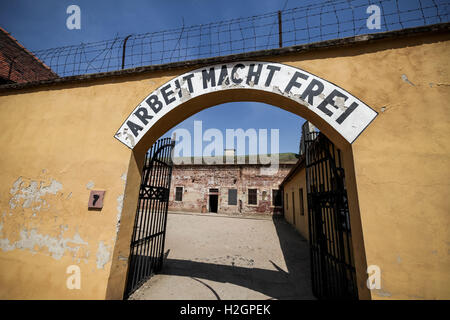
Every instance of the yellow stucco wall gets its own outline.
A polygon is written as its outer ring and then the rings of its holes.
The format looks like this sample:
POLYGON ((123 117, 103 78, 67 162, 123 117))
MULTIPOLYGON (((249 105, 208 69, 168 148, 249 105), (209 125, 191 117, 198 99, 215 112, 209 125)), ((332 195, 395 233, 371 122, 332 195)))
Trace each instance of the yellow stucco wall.
MULTIPOLYGON (((114 133, 138 103, 152 91, 174 77, 196 67, 132 75, 2 92, 0 96, 0 215, 0 298, 122 299, 133 218, 136 207, 143 153, 160 135, 177 123, 203 108, 223 102, 244 99, 237 89, 232 97, 213 93, 202 100, 188 102, 152 129, 132 152, 114 138, 114 133), (66 267, 73 264, 81 267, 81 290, 69 290, 66 286, 66 267), (106 191, 104 207, 101 211, 88 211, 87 206, 90 189, 106 191), (117 234, 118 217, 120 217, 120 228, 117 234)), ((449 129, 449 32, 362 43, 353 46, 260 58, 298 67, 340 86, 380 113, 376 119, 350 147, 314 117, 308 119, 322 130, 344 152, 358 282, 361 298, 384 299, 450 298, 449 215, 450 147, 448 143, 449 129), (364 293, 366 265, 379 265, 382 273, 382 289, 364 293)), ((306 113, 281 98, 249 94, 246 99, 271 103, 302 116, 306 113)))
POLYGON ((290 180, 286 181, 283 187, 284 195, 284 199, 286 199, 286 194, 288 194, 288 200, 289 204, 286 210, 286 205, 284 205, 284 215, 286 220, 295 227, 298 231, 305 239, 309 239, 308 214, 307 198, 306 179, 306 172, 304 167, 295 173, 290 180), (304 215, 301 214, 300 192, 299 188, 303 188, 303 199, 304 215), (292 195, 294 192, 294 198, 295 206, 292 205, 292 195), (295 219, 293 218, 295 213, 295 219))

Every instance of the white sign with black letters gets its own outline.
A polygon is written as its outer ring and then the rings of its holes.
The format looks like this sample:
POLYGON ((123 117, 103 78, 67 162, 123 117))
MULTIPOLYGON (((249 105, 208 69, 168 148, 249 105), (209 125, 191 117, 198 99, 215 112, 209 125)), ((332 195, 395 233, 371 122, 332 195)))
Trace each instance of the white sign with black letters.
POLYGON ((169 81, 146 97, 133 111, 125 121, 115 135, 117 139, 132 149, 153 125, 162 118, 170 110, 177 107, 191 98, 217 91, 239 89, 259 90, 266 91, 282 95, 299 103, 299 108, 307 107, 322 118, 345 138, 351 144, 377 115, 375 111, 358 99, 346 91, 329 82, 303 70, 283 64, 257 61, 244 61, 225 64, 214 65, 197 69, 179 76, 169 81))

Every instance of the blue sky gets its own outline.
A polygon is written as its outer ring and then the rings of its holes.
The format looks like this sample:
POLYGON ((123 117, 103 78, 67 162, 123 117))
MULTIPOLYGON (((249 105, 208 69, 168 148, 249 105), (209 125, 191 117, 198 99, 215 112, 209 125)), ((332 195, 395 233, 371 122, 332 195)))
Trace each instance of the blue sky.
MULTIPOLYGON (((18 0, 0 3, 0 16, 1 26, 10 32, 26 47, 35 50, 112 38, 117 34, 122 35, 133 33, 141 33, 181 27, 183 18, 185 25, 204 23, 219 20, 225 20, 274 11, 282 9, 285 1, 262 0, 256 1, 217 1, 199 0, 145 1, 139 0, 131 1, 31 1, 18 0), (66 8, 71 4, 76 4, 80 6, 81 12, 81 30, 68 30, 65 25, 67 17, 66 8)), ((225 137, 225 129, 252 128, 280 129, 280 152, 298 152, 299 135, 302 119, 295 115, 278 108, 266 104, 245 102, 226 104, 210 108, 193 116, 177 126, 187 129, 193 133, 193 120, 199 120, 203 121, 203 130, 210 128, 216 128, 222 131, 225 137)))
MULTIPOLYGON (((134 33, 142 33, 182 27, 183 19, 186 26, 245 17, 272 12, 279 10, 323 3, 334 3, 338 1, 316 0, 231 0, 224 1, 214 0, 67 0, 1 0, 0 5, 0 25, 9 31, 23 44, 34 51, 54 47, 110 39, 118 34, 122 36, 134 33), (82 30, 67 30, 66 25, 66 8, 73 3, 81 7, 82 21, 82 30)), ((401 9, 418 8, 419 0, 397 0, 401 9)), ((396 1, 392 0, 381 1, 386 16, 395 9, 396 1)), ((448 0, 420 0, 424 7, 435 4, 448 3, 448 0)), ((379 3, 381 0, 352 0, 353 4, 357 5, 373 3, 379 3)), ((425 14, 431 13, 430 8, 425 14)))
MULTIPOLYGON (((239 0, 229 0, 225 1, 209 0, 94 0, 68 1, 64 0, 42 1, 30 0, 15 0, 13 1, 0 1, 0 25, 9 31, 28 48, 35 50, 79 43, 103 40, 113 38, 116 34, 123 35, 156 31, 181 27, 183 19, 186 26, 255 15, 282 9, 287 0, 239 0), (81 8, 82 22, 80 30, 67 30, 66 25, 66 8, 72 4, 76 4, 81 8)), ((290 1, 294 4, 314 3, 314 1, 290 1)), ((292 7, 288 2, 288 7, 292 7)))
MULTIPOLYGON (((86 0, 76 1, 56 0, 52 1, 14 0, 14 1, 0 1, 0 24, 26 47, 33 51, 61 46, 98 41, 131 34, 159 31, 167 29, 180 28, 183 22, 187 26, 256 15, 286 9, 328 1, 312 0, 295 1, 291 0, 229 0, 225 1, 211 0, 121 0, 86 0), (67 6, 77 4, 81 10, 81 30, 66 29, 67 6)), ((245 102, 217 106, 200 112, 177 126, 193 131, 193 120, 202 120, 204 129, 215 128, 222 130, 240 128, 263 128, 280 130, 280 152, 297 152, 300 136, 300 130, 303 120, 297 116, 278 108, 258 103, 245 102)), ((403 6, 414 5, 418 0, 402 1, 403 6)), ((385 10, 389 11, 391 6, 388 1, 385 10)))

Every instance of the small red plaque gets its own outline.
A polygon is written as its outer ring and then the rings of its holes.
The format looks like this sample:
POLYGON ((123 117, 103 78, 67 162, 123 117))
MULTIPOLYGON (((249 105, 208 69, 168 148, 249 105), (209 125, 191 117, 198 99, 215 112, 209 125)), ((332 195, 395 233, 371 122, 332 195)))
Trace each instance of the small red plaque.
POLYGON ((106 191, 91 190, 88 205, 88 209, 101 209, 103 206, 103 200, 105 192, 106 191))

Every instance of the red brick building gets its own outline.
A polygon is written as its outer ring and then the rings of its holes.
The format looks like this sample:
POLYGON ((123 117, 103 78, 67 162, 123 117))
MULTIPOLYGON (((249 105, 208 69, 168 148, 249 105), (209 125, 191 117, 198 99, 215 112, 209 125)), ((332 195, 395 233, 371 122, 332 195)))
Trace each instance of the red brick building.
POLYGON ((282 196, 279 190, 280 183, 298 160, 292 152, 287 154, 280 154, 278 169, 274 174, 263 174, 261 170, 264 165, 258 164, 250 164, 247 157, 245 164, 237 164, 237 160, 232 164, 196 164, 192 161, 188 161, 189 164, 181 164, 173 166, 169 206, 169 211, 213 213, 235 215, 253 215, 258 214, 263 215, 282 214, 282 196))
POLYGON ((17 83, 23 83, 33 81, 52 79, 56 78, 59 76, 54 72, 34 55, 24 47, 4 29, 0 27, 0 84, 17 83))

